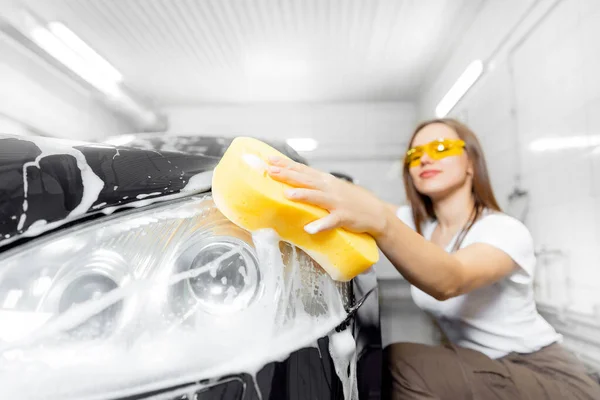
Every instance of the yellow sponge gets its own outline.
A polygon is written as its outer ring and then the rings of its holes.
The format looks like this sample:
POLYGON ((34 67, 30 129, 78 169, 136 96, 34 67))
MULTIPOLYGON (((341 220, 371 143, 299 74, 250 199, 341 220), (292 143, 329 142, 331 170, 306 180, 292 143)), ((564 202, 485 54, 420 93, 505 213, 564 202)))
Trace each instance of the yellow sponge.
POLYGON ((315 234, 309 234, 304 231, 305 225, 327 215, 327 211, 318 207, 288 200, 284 195, 284 190, 291 186, 272 179, 266 172, 267 158, 271 156, 287 157, 268 145, 256 139, 244 137, 238 137, 233 141, 214 171, 212 186, 213 198, 218 209, 235 224, 251 232, 266 228, 273 228, 283 240, 295 245, 303 250, 315 260, 336 281, 348 281, 366 270, 378 261, 379 253, 374 239, 369 234, 357 234, 340 228, 315 234))

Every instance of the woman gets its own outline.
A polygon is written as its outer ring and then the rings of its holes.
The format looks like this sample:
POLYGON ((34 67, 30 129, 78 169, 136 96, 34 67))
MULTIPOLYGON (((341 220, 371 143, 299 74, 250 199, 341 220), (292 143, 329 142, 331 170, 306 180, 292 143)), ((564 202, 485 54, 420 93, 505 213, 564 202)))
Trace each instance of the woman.
POLYGON ((384 350, 388 367, 384 374, 384 397, 396 399, 600 399, 600 388, 586 373, 583 365, 560 346, 561 337, 536 311, 532 284, 535 261, 533 241, 527 228, 517 220, 502 213, 493 194, 481 146, 469 128, 456 120, 438 119, 423 123, 416 128, 405 157, 404 184, 410 206, 397 208, 378 199, 366 190, 300 164, 276 158, 270 160, 269 174, 272 178, 293 185, 285 194, 289 199, 319 206, 330 211, 327 216, 304 227, 311 234, 338 227, 371 234, 382 251, 397 269, 411 284, 411 294, 416 304, 432 315, 448 340, 446 345, 434 346, 403 343, 392 344, 384 350))

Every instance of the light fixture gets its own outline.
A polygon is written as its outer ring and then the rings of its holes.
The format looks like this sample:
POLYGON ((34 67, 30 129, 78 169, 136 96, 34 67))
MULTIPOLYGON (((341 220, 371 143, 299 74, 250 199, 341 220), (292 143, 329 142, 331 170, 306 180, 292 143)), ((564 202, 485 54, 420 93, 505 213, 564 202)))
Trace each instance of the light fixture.
POLYGON ((112 79, 116 82, 121 82, 123 78, 122 74, 106 60, 102 57, 66 26, 62 23, 58 22, 49 22, 48 27, 49 31, 66 45, 74 52, 84 59, 88 65, 92 66, 98 73, 104 76, 108 79, 112 79))
POLYGON ((482 74, 484 65, 482 60, 477 59, 469 64, 469 65, 442 99, 437 106, 435 111, 437 118, 443 118, 448 114, 479 78, 482 74))
POLYGON ((3 10, 2 17, 4 24, 0 23, 0 30, 26 49, 33 52, 37 56, 36 60, 47 62, 60 73, 67 73, 67 78, 72 79, 78 84, 84 84, 82 90, 95 92, 100 95, 95 97, 111 110, 131 120, 137 130, 165 130, 166 120, 165 116, 158 113, 148 99, 141 96, 126 86, 124 76, 112 65, 64 23, 57 21, 48 21, 28 9, 18 6, 3 10))
POLYGON ((315 139, 309 138, 291 138, 286 140, 286 143, 296 151, 299 152, 307 152, 314 151, 318 147, 318 143, 315 139))
MULTIPOLYGON (((550 138, 543 138, 532 141, 529 147, 531 151, 536 152, 554 151, 568 149, 579 149, 592 148, 596 147, 600 148, 600 135, 578 135, 578 136, 550 138)), ((596 154, 597 149, 595 149, 593 154, 596 154)))
POLYGON ((42 25, 35 25, 31 28, 29 33, 32 40, 45 51, 83 79, 99 90, 114 97, 119 97, 122 95, 119 84, 122 80, 122 75, 111 65, 99 55, 74 33, 62 23, 58 22, 50 22, 47 28, 42 25))

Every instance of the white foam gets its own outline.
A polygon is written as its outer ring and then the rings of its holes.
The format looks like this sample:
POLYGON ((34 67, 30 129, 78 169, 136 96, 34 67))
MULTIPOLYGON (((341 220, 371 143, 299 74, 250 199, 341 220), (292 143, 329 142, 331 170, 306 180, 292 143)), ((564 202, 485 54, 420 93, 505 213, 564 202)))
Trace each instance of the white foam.
POLYGON ((182 192, 202 192, 207 190, 211 188, 212 183, 213 171, 206 171, 192 176, 186 186, 181 189, 182 192))
MULTIPOLYGON (((157 203, 177 199, 189 196, 191 193, 184 192, 175 193, 151 198, 148 198, 120 205, 107 207, 101 210, 102 213, 109 215, 120 209, 127 208, 138 208, 157 203)), ((124 196, 123 200, 129 199, 129 196, 124 196)))
POLYGON ((342 384, 344 393, 345 400, 358 400, 358 392, 356 376, 356 343, 349 329, 342 330, 344 331, 334 333, 329 336, 329 349, 334 365, 337 374, 342 384))
POLYGON ((26 219, 26 212, 22 213, 19 219, 18 225, 17 228, 19 231, 22 230, 23 227, 26 219))
POLYGON ((92 207, 93 209, 97 209, 101 208, 107 204, 106 202, 101 202, 103 203, 100 203, 92 207))
POLYGON ((267 170, 268 166, 261 158, 256 155, 247 153, 246 153, 242 155, 242 158, 246 164, 250 166, 252 168, 258 171, 263 172, 267 170))
POLYGON ((41 233, 45 230, 47 225, 47 221, 42 219, 38 220, 31 224, 29 228, 28 229, 28 233, 32 235, 36 235, 38 231, 40 233, 41 233))
POLYGON ((106 215, 110 215, 116 211, 119 207, 113 206, 111 207, 106 207, 100 211, 106 215))
POLYGON ((161 194, 161 192, 151 192, 153 193, 144 194, 140 194, 136 196, 136 198, 141 200, 142 199, 146 199, 144 198, 150 197, 157 196, 161 194))

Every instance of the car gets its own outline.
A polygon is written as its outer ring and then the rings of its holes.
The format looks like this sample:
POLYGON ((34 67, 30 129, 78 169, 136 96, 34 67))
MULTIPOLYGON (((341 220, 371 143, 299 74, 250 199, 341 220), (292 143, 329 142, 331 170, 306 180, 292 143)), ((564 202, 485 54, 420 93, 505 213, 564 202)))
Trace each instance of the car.
MULTIPOLYGON (((106 143, 91 143, 37 136, 0 135, 0 399, 167 399, 171 400, 244 399, 380 399, 382 353, 377 280, 372 268, 348 282, 335 282, 305 253, 291 244, 281 242, 273 231, 250 233, 232 224, 217 209, 211 198, 211 174, 233 139, 206 135, 181 136, 153 133, 113 137, 106 143)), ((307 161, 284 143, 267 142, 297 162, 307 161)))

